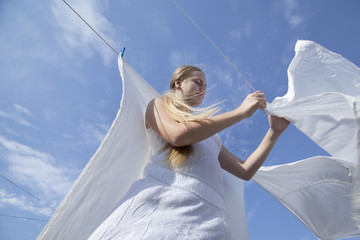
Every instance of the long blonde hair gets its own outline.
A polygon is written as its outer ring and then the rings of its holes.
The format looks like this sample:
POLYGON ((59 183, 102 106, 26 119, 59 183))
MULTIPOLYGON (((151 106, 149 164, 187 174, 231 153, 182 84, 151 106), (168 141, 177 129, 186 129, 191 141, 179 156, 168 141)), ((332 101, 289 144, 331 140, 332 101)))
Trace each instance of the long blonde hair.
MULTIPOLYGON (((176 81, 181 81, 191 76, 194 71, 198 71, 203 72, 200 68, 193 66, 187 65, 183 65, 175 70, 171 78, 170 83, 170 90, 161 97, 166 107, 168 113, 170 117, 177 121, 181 123, 185 123, 189 121, 197 121, 205 119, 214 114, 220 110, 217 103, 208 107, 200 108, 195 108, 189 105, 186 101, 192 96, 186 96, 186 99, 175 92, 176 81)), ((187 160, 194 152, 192 145, 176 147, 168 143, 160 150, 164 151, 168 150, 165 160, 169 162, 168 163, 172 168, 178 167, 187 161, 187 160)))

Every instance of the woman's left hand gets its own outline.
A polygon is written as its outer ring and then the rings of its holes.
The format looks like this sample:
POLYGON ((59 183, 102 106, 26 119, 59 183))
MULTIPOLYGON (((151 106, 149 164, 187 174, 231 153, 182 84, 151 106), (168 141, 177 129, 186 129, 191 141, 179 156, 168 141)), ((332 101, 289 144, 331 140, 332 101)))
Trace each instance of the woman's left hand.
POLYGON ((289 121, 288 121, 284 118, 279 117, 272 115, 270 115, 268 116, 270 128, 275 131, 281 133, 287 128, 290 123, 289 121))

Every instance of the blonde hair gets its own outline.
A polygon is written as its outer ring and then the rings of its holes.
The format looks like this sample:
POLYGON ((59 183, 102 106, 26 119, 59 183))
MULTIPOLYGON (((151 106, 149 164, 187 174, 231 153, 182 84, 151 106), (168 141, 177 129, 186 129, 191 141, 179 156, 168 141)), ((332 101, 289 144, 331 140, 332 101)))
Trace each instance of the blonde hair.
MULTIPOLYGON (((175 92, 176 81, 181 81, 191 76, 194 71, 203 71, 199 68, 194 66, 187 65, 183 65, 175 70, 171 78, 170 83, 170 90, 161 97, 164 103, 168 113, 170 117, 177 121, 181 123, 185 123, 189 121, 197 121, 205 119, 214 114, 220 110, 217 103, 208 107, 200 108, 195 108, 189 105, 187 102, 192 96, 186 96, 186 99, 175 92)), ((165 159, 172 168, 178 167, 187 161, 187 160, 194 152, 192 145, 177 147, 168 143, 160 150, 163 151, 169 150, 168 151, 165 159)))

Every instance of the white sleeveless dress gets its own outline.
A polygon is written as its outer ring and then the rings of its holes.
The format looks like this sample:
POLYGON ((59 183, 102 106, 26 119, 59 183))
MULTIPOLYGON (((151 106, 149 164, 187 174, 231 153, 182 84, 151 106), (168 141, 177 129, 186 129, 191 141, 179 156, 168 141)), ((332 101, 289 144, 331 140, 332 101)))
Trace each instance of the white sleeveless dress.
POLYGON ((146 240, 178 240, 219 240, 230 239, 230 225, 225 202, 223 198, 223 190, 221 170, 218 158, 222 145, 219 135, 215 135, 203 141, 194 144, 194 153, 183 166, 176 169, 169 168, 164 160, 165 152, 159 153, 159 149, 166 143, 152 130, 148 129, 148 138, 152 142, 151 151, 153 155, 145 170, 145 177, 135 182, 113 212, 96 230, 88 239, 94 240, 103 239, 135 240, 139 239, 146 240))

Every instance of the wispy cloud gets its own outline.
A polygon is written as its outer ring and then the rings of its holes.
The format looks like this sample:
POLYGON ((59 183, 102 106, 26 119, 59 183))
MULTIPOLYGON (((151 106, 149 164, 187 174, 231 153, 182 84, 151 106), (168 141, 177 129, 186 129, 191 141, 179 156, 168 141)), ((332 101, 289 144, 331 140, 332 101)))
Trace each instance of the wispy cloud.
POLYGON ((246 217, 247 221, 251 222, 250 221, 254 218, 255 215, 256 217, 258 210, 260 206, 261 201, 259 200, 257 201, 256 202, 256 203, 252 205, 252 208, 247 210, 246 213, 246 217))
POLYGON ((224 85, 228 88, 231 89, 232 86, 233 88, 234 81, 234 77, 233 75, 234 71, 226 70, 222 67, 220 66, 216 66, 211 68, 212 69, 212 73, 214 74, 216 79, 219 84, 224 85))
POLYGON ((0 110, 0 117, 5 118, 12 120, 17 123, 23 126, 28 127, 35 129, 37 129, 37 127, 36 127, 28 121, 21 116, 21 114, 25 114, 29 116, 33 116, 31 112, 26 108, 17 104, 14 104, 14 110, 9 113, 5 112, 0 110))
POLYGON ((184 52, 176 51, 172 51, 169 58, 170 62, 171 65, 174 69, 182 65, 195 65, 197 62, 197 57, 196 53, 188 51, 184 52))
POLYGON ((6 174, 10 176, 15 181, 42 195, 42 198, 49 199, 61 199, 69 189, 73 181, 71 171, 65 168, 56 166, 56 161, 51 155, 41 152, 23 144, 14 141, 8 140, 0 135, 0 147, 2 147, 1 156, 5 163, 7 163, 7 167, 6 174))
POLYGON ((164 16, 162 12, 157 10, 153 10, 148 13, 146 17, 146 23, 151 30, 151 32, 152 36, 158 39, 160 39, 164 41, 172 41, 171 27, 168 20, 166 16, 164 16))
POLYGON ((295 0, 284 0, 283 3, 283 7, 284 11, 283 13, 285 18, 288 22, 291 28, 295 28, 296 27, 301 23, 303 22, 303 18, 300 16, 295 14, 294 12, 298 5, 297 1, 295 0))
POLYGON ((0 122, 0 127, 2 128, 5 133, 16 136, 21 136, 23 135, 13 130, 9 127, 8 126, 7 124, 2 122, 1 124, 0 122))
POLYGON ((110 127, 109 120, 106 116, 99 113, 96 113, 94 117, 93 116, 94 121, 85 120, 80 123, 80 133, 82 137, 82 141, 81 144, 95 145, 99 145, 102 141, 106 135, 110 127))
POLYGON ((240 40, 241 38, 246 37, 251 37, 253 33, 253 27, 251 23, 249 22, 245 22, 245 23, 239 26, 240 27, 229 32, 228 36, 229 40, 234 41, 240 40))
POLYGON ((28 211, 35 214, 40 215, 48 216, 50 217, 53 213, 53 209, 49 207, 45 206, 42 206, 42 204, 38 202, 35 202, 22 195, 20 196, 13 193, 9 193, 4 189, 0 189, 0 208, 2 207, 6 207, 10 205, 17 208, 28 211))
POLYGON ((14 104, 14 108, 17 109, 15 110, 21 113, 28 114, 26 115, 32 116, 32 114, 26 107, 16 104, 14 104))
MULTIPOLYGON (((81 51, 83 55, 89 58, 96 52, 102 56, 105 63, 109 65, 113 57, 114 53, 73 11, 65 4, 61 1, 54 1, 51 10, 62 31, 61 33, 57 34, 57 39, 64 48, 64 50, 73 49, 81 51)), ((68 1, 71 6, 112 46, 116 46, 120 35, 116 27, 108 21, 104 15, 100 11, 105 9, 106 3, 96 0, 80 0, 72 2, 68 1)))
POLYGON ((228 148, 231 152, 243 160, 245 160, 251 153, 251 147, 253 143, 254 142, 252 142, 246 138, 247 134, 246 131, 250 131, 247 129, 251 129, 251 127, 247 126, 248 122, 242 122, 237 125, 225 130, 220 134, 223 142, 223 145, 228 148), (242 136, 241 138, 238 136, 242 136))

